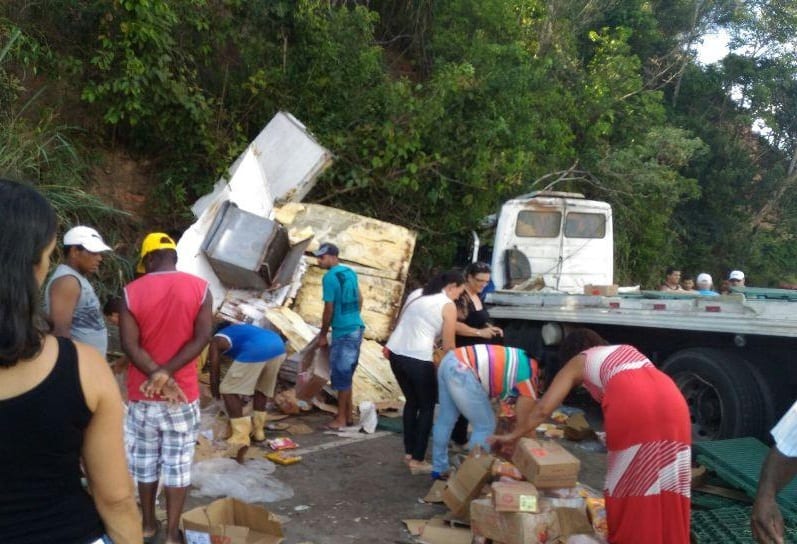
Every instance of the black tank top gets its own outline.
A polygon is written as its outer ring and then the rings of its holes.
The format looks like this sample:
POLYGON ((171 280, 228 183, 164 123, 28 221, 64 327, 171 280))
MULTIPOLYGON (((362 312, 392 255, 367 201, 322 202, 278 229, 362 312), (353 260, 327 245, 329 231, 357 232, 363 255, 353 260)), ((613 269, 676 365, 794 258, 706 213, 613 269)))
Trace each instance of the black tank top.
MULTIPOLYGON (((463 293, 463 297, 465 298, 467 307, 467 314, 465 318, 462 322, 471 327, 478 329, 484 328, 488 324, 489 318, 489 313, 483 306, 481 310, 476 310, 475 305, 467 293, 463 293)), ((460 347, 481 344, 503 344, 502 337, 487 338, 457 335, 455 337, 455 346, 460 347)))
POLYGON ((79 379, 76 348, 71 340, 58 338, 58 358, 51 373, 36 387, 16 397, 0 401, 0 541, 4 544, 88 544, 102 537, 104 529, 91 497, 81 487, 80 457, 84 432, 92 415, 86 404, 79 379))

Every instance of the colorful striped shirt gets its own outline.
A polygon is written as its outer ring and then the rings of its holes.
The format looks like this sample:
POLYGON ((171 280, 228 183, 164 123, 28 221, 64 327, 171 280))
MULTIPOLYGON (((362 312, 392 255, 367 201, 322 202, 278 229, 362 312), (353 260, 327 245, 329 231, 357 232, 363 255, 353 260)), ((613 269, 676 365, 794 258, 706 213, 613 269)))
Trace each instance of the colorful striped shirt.
POLYGON ((522 349, 490 344, 477 344, 456 349, 454 353, 458 360, 472 368, 489 397, 499 397, 503 399, 512 396, 520 395, 537 399, 538 375, 538 365, 536 360, 530 359, 522 349))

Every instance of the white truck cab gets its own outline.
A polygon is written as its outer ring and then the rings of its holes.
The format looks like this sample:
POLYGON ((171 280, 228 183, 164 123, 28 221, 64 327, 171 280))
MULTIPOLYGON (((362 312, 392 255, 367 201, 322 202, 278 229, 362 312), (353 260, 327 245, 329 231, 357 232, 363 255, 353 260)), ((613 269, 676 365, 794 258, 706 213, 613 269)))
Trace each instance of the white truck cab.
POLYGON ((542 277, 546 286, 568 293, 582 293, 585 285, 607 285, 613 283, 613 231, 611 206, 606 202, 587 200, 582 194, 546 191, 529 193, 508 201, 502 206, 497 223, 492 256, 493 279, 496 289, 510 289, 527 281, 542 277))

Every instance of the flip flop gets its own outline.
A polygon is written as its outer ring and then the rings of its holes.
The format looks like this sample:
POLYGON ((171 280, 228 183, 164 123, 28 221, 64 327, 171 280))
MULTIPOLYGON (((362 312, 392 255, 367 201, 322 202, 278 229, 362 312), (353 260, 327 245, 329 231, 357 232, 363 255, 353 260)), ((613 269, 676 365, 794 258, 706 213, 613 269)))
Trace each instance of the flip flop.
POLYGON ((156 519, 156 525, 154 533, 152 535, 143 537, 143 544, 157 544, 159 535, 161 528, 161 522, 156 519))
POLYGON ((342 432, 343 427, 339 427, 333 426, 330 424, 325 424, 321 426, 323 430, 338 432, 342 432))

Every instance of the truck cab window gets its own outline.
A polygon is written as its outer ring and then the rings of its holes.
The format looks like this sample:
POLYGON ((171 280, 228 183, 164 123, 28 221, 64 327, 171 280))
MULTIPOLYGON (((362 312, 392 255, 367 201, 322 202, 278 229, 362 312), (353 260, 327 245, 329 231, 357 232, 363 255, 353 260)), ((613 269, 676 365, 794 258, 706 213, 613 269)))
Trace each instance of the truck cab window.
POLYGON ((515 235, 519 237, 549 237, 551 238, 559 236, 562 215, 561 212, 537 211, 523 210, 518 212, 517 220, 515 228, 515 235))
POLYGON ((567 214, 565 225, 565 236, 569 238, 604 238, 606 230, 606 218, 603 214, 571 212, 567 214))

